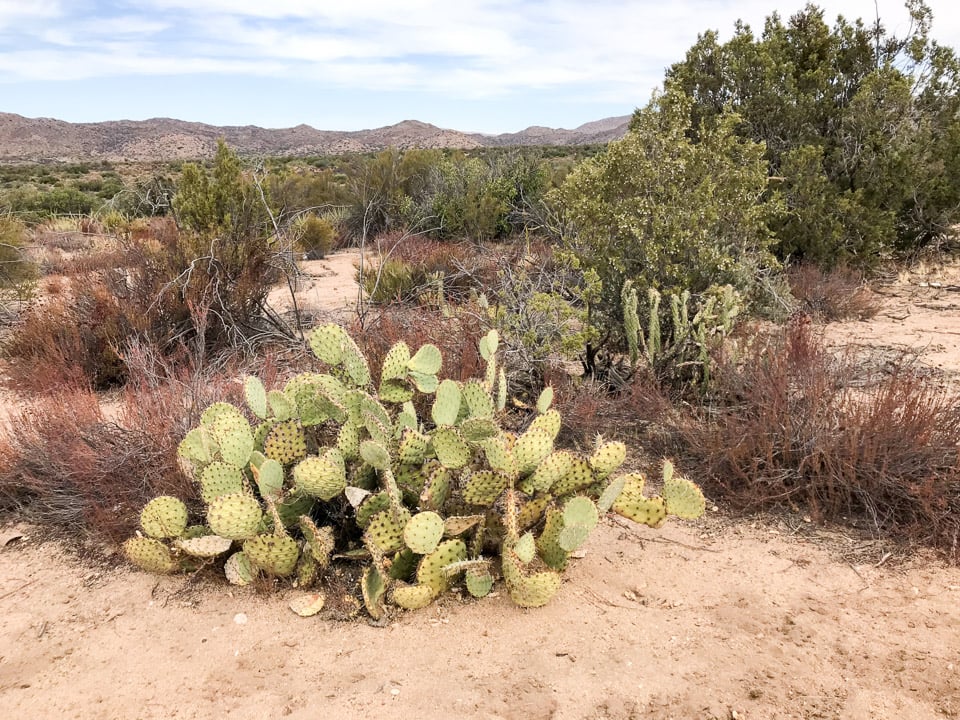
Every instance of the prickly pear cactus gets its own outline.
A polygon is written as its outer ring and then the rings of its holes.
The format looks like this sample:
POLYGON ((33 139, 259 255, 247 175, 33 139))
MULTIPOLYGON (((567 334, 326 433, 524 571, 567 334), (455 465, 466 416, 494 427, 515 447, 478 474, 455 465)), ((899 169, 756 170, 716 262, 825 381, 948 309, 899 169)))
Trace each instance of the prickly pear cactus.
MULTIPOLYGON (((231 585, 248 586, 260 576, 285 579, 298 588, 320 587, 334 562, 363 562, 356 590, 374 621, 388 619, 392 608, 413 610, 425 607, 455 586, 480 599, 490 593, 499 575, 514 603, 535 608, 549 602, 561 586, 562 573, 608 511, 656 528, 670 515, 691 520, 704 512, 704 497, 697 486, 679 475, 669 461, 664 464, 662 495, 646 496, 641 473, 617 474, 627 457, 626 444, 599 438, 587 454, 555 447, 562 423, 549 387, 536 400, 535 413, 521 433, 508 432, 499 425, 506 407, 506 375, 497 361, 499 337, 491 331, 478 346, 486 367, 483 377, 462 382, 438 378, 443 358, 435 345, 424 345, 414 352, 402 341, 390 348, 380 368, 371 368, 354 341, 341 327, 330 324, 313 329, 307 341, 323 371, 297 374, 282 388, 267 389, 256 376, 243 379, 246 410, 222 402, 212 405, 178 447, 181 466, 198 484, 204 524, 189 526, 189 507, 167 495, 150 501, 141 514, 142 533, 123 544, 128 559, 146 571, 163 574, 211 566, 221 569, 231 585), (427 408, 426 418, 419 418, 416 407, 427 408)), ((308 616, 323 609, 322 593, 311 592, 300 616, 308 616)))

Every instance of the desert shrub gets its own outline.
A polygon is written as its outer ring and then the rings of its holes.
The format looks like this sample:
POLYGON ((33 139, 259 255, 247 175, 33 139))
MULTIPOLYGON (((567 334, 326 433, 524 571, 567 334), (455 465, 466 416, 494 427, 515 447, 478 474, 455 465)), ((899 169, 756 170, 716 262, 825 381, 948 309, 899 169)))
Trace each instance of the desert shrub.
POLYGON ((806 505, 817 519, 855 518, 876 532, 917 539, 947 548, 956 558, 960 518, 960 407, 954 398, 905 364, 866 386, 859 377, 859 364, 855 359, 830 353, 812 331, 808 319, 800 315, 783 330, 719 370, 713 389, 722 392, 685 431, 690 451, 698 457, 706 482, 733 506, 747 508, 806 505))
MULTIPOLYGON (((493 566, 500 566, 506 591, 517 605, 534 608, 546 604, 559 588, 570 559, 608 509, 656 528, 671 514, 692 519, 703 513, 704 499, 696 485, 676 475, 672 463, 664 463, 662 496, 646 497, 640 474, 614 475, 628 453, 623 442, 600 442, 587 453, 553 449, 562 418, 551 406, 552 390, 539 395, 531 425, 519 436, 502 430, 498 421, 507 403, 503 373, 498 372, 496 332, 487 333, 479 343, 484 376, 463 383, 437 377, 443 361, 438 347, 424 344, 415 353, 403 342, 390 347, 375 385, 368 362, 345 330, 332 324, 315 328, 308 340, 327 373, 303 373, 271 391, 254 375, 244 379, 245 398, 256 428, 242 409, 222 402, 209 407, 178 448, 179 460, 197 481, 205 506, 205 526, 189 526, 190 508, 174 496, 161 496, 148 502, 140 515, 142 533, 123 544, 127 557, 145 570, 161 573, 192 569, 226 558, 223 569, 229 583, 246 586, 262 575, 270 579, 290 577, 304 590, 320 582, 337 554, 365 562, 359 585, 364 607, 374 620, 389 619, 389 605, 407 609, 424 608, 461 580, 471 595, 484 598, 494 586, 493 566), (422 423, 415 413, 415 396, 428 396, 429 410, 422 423)), ((301 615, 317 614, 326 600, 323 593, 300 597, 290 606, 301 615)))
POLYGON ((310 260, 323 259, 332 248, 337 234, 334 225, 327 219, 311 214, 298 219, 294 229, 297 246, 310 260))
POLYGON ((38 274, 36 264, 27 256, 27 239, 25 226, 18 220, 8 215, 0 215, 0 292, 11 294, 18 300, 26 300, 33 294, 38 274))
POLYGON ((802 263, 790 267, 786 273, 792 295, 800 303, 800 309, 814 317, 828 321, 835 321, 851 319, 859 320, 871 318, 878 312, 880 305, 879 298, 866 286, 862 273, 851 268, 842 266, 826 270, 812 263, 802 263))

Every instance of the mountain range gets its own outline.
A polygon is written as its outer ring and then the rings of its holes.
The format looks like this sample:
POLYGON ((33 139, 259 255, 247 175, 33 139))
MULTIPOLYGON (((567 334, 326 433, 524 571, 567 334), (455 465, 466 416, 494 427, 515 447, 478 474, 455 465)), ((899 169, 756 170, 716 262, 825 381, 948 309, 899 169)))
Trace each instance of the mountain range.
POLYGON ((629 125, 630 115, 590 122, 573 129, 558 129, 536 126, 514 133, 490 135, 446 129, 415 120, 407 120, 391 126, 359 131, 324 131, 302 124, 292 128, 269 129, 253 126, 220 126, 163 118, 140 121, 114 121, 91 123, 74 123, 48 118, 27 118, 16 114, 0 113, 0 162, 154 161, 202 159, 213 156, 218 138, 222 137, 241 156, 301 156, 378 151, 388 147, 407 148, 472 148, 541 145, 578 145, 604 143, 623 137, 629 125))

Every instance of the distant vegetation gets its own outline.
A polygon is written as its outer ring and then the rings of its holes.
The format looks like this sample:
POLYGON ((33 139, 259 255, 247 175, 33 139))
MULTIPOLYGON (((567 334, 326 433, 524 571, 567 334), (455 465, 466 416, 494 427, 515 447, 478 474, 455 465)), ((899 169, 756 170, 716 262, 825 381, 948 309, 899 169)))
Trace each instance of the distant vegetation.
MULTIPOLYGON (((891 261, 949 242, 960 217, 960 65, 954 51, 931 40, 931 11, 919 0, 910 0, 911 29, 899 38, 872 21, 825 23, 823 11, 810 4, 786 20, 772 15, 758 34, 740 23, 727 43, 708 31, 666 75, 663 91, 635 113, 628 136, 605 147, 410 150, 309 158, 240 158, 222 142, 210 163, 23 165, 0 167, 2 283, 16 315, 4 344, 11 385, 27 393, 73 392, 90 406, 89 388, 124 387, 133 409, 151 401, 169 416, 133 414, 141 442, 166 469, 165 482, 179 472, 170 442, 238 367, 278 374, 262 351, 304 359, 304 334, 315 319, 301 311, 279 312, 266 298, 277 287, 294 297, 301 259, 361 246, 369 259, 356 272, 366 295, 346 322, 375 367, 396 340, 441 347, 446 378, 475 376, 479 338, 497 329, 517 413, 551 383, 566 421, 561 437, 578 444, 598 432, 643 433, 656 424, 648 449, 655 454, 683 454, 700 469, 706 486, 748 507, 807 502, 828 517, 869 516, 875 528, 948 546, 960 527, 960 458, 949 403, 929 401, 931 388, 902 366, 874 392, 839 393, 853 369, 832 364, 805 325, 806 313, 832 318, 868 316, 876 308, 863 293, 861 279, 891 261), (757 317, 781 323, 768 332, 745 334, 757 317), (42 276, 45 303, 22 305, 42 276), (906 441, 900 445, 871 442, 885 432, 906 441), (857 467, 867 468, 869 483, 857 488, 857 467), (779 435, 759 432, 763 423, 776 423, 779 435), (917 410, 901 417, 895 404, 917 410), (824 445, 831 432, 844 440, 824 445)), ((12 441, 0 500, 26 505, 16 478, 39 471, 28 460, 45 442, 78 444, 56 452, 67 458, 90 439, 70 436, 69 423, 51 421, 12 441)), ((63 403, 50 401, 42 412, 63 413, 63 403)), ((43 476, 30 475, 30 485, 42 494, 43 476)))

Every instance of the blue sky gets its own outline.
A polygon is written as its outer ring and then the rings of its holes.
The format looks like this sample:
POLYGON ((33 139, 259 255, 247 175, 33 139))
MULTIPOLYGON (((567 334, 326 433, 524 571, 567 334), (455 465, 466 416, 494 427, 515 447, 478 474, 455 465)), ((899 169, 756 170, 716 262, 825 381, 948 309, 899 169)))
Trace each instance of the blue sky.
MULTIPOLYGON (((445 127, 485 132, 512 132, 533 124, 567 128, 608 116, 625 114, 646 103, 668 65, 680 59, 702 30, 716 29, 727 39, 738 17, 761 29, 764 17, 776 10, 785 18, 803 6, 803 0, 763 0, 657 0, 412 0, 406 1, 336 0, 0 0, 0 111, 79 122, 166 117, 216 124, 285 127, 305 123, 321 129, 355 130, 382 126, 413 118, 445 127)), ((934 12, 934 36, 943 43, 960 48, 960 4, 955 0, 926 0, 934 12)), ((828 16, 874 18, 875 0, 820 0, 828 16)), ((909 22, 901 0, 876 0, 886 27, 904 32, 909 22)))

